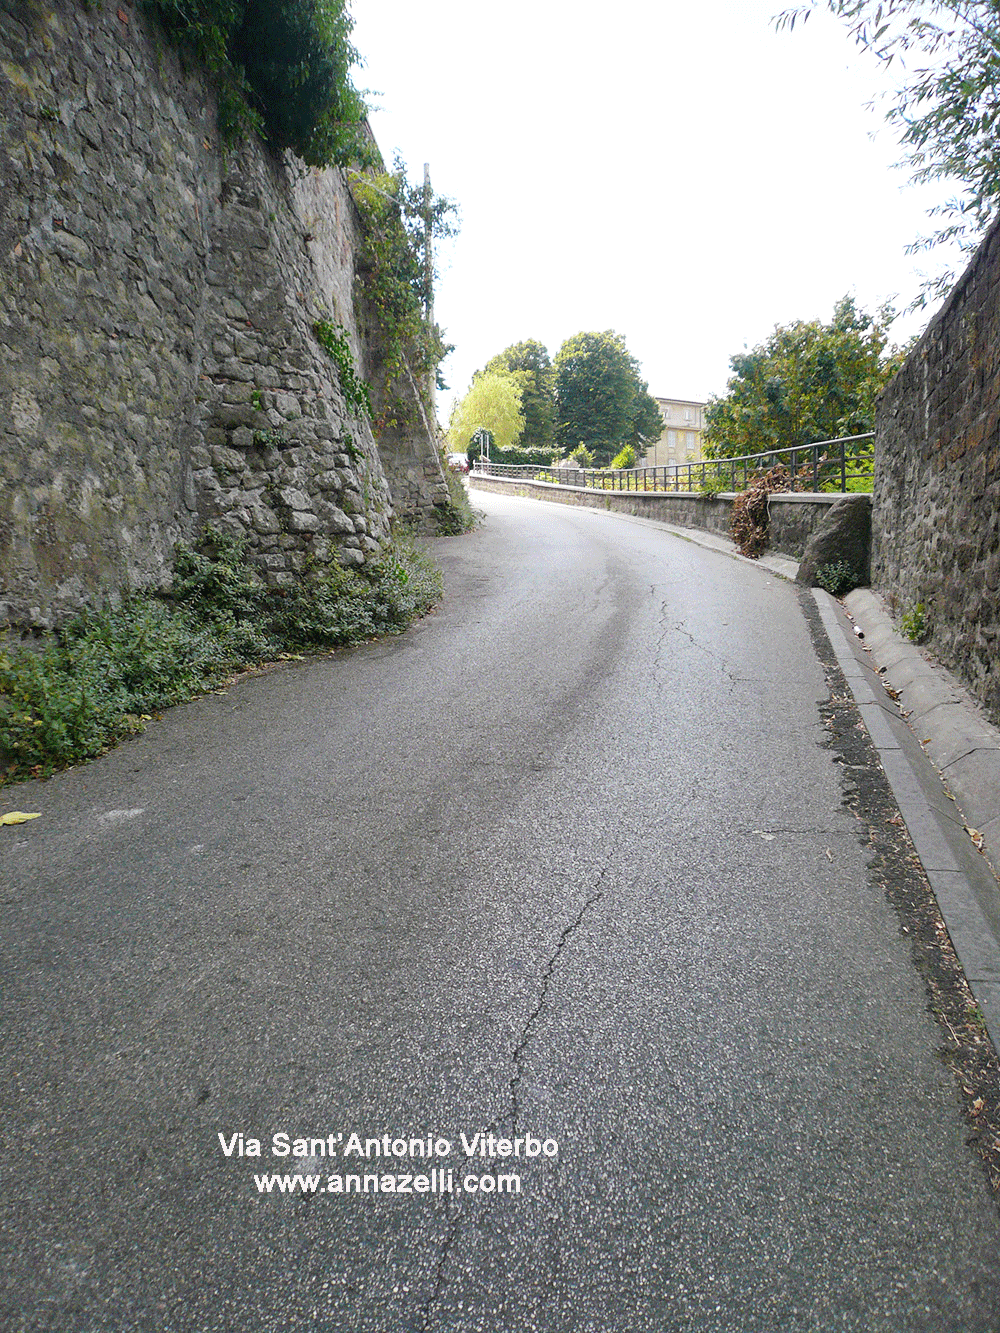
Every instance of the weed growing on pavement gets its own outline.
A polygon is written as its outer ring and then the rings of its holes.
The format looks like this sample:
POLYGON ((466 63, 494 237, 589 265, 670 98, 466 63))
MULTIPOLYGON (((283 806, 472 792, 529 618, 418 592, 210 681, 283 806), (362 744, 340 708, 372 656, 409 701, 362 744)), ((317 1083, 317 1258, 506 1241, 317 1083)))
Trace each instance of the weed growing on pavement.
POLYGON ((309 571, 292 586, 268 590, 254 577, 242 540, 210 530, 196 546, 179 545, 171 587, 164 593, 134 591, 116 605, 80 613, 66 622, 38 652, 23 647, 0 654, 0 781, 47 774, 97 754, 142 727, 159 710, 191 698, 240 671, 300 649, 327 649, 399 632, 438 602, 442 591, 440 571, 408 533, 397 534, 378 559, 359 572, 337 566, 309 571))
POLYGON ((922 603, 918 603, 902 616, 900 624, 901 631, 907 639, 916 644, 923 642, 929 634, 929 626, 926 615, 926 606, 922 603))
POLYGON ((816 572, 815 583, 835 597, 838 597, 854 589, 859 583, 853 567, 846 561, 840 560, 835 562, 830 562, 819 566, 816 572))

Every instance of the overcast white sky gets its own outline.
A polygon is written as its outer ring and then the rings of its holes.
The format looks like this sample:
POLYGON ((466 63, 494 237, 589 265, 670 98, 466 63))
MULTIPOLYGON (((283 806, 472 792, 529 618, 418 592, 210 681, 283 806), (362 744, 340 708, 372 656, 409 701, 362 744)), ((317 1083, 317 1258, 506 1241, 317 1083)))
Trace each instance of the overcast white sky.
MULTIPOLYGON (((619 0, 615 3, 509 0, 501 7, 452 0, 353 0, 354 42, 366 63, 357 82, 377 94, 371 123, 386 159, 399 149, 415 182, 429 161, 434 188, 460 203, 461 236, 444 244, 435 315, 456 349, 443 368, 452 392, 463 394, 474 371, 505 346, 533 336, 554 355, 564 339, 579 331, 613 329, 624 336, 655 395, 699 399, 724 391, 731 355, 764 339, 777 322, 830 317, 835 300, 850 291, 869 311, 888 298, 905 307, 920 286, 919 273, 939 264, 933 257, 906 258, 903 246, 930 228, 925 211, 931 196, 906 184, 906 172, 891 169, 900 153, 880 110, 865 105, 886 80, 875 60, 855 48, 843 27, 823 13, 788 34, 773 27, 782 0, 619 0)), ((924 326, 925 315, 896 325, 897 341, 924 326)), ((439 400, 439 414, 446 422, 452 393, 439 400)))

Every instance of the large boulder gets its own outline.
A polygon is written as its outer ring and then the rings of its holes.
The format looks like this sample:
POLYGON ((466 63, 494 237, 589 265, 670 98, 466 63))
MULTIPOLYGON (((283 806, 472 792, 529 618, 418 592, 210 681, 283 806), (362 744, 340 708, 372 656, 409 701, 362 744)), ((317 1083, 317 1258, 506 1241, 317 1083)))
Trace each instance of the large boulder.
POLYGON ((810 586, 815 585, 817 571, 824 565, 842 562, 850 567, 854 575, 855 586, 867 585, 870 577, 871 519, 871 496, 867 494, 851 494, 844 496, 832 505, 828 513, 809 538, 797 574, 797 581, 810 586))

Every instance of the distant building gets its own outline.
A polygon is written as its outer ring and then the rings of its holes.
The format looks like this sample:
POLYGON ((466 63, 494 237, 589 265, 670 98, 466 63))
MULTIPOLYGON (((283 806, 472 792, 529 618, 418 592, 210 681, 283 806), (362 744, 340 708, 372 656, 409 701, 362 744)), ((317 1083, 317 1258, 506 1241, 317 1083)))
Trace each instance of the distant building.
POLYGON ((647 447, 643 465, 650 466, 676 465, 701 461, 705 403, 686 400, 678 400, 654 396, 663 420, 663 429, 659 440, 647 447))

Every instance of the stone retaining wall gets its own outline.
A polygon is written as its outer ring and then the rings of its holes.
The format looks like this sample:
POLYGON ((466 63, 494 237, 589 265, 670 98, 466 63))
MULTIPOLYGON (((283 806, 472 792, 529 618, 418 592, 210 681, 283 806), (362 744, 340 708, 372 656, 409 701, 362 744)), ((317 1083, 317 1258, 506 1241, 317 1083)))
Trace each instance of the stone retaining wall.
MULTIPOLYGON (((474 472, 468 477, 472 486, 487 490, 631 514, 728 536, 731 511, 735 496, 726 493, 710 498, 694 494, 614 491, 517 480, 508 481, 474 472)), ((769 502, 771 535, 770 550, 800 560, 809 536, 836 501, 841 498, 839 494, 798 493, 772 495, 769 502)))
POLYGON ((930 630, 928 646, 939 660, 962 678, 996 721, 1000 721, 1000 411, 1000 231, 995 224, 942 309, 882 396, 877 419, 873 531, 872 580, 898 618, 923 603, 930 630))
POLYGON ((247 534, 257 565, 270 583, 286 581, 308 561, 362 563, 384 544, 393 510, 424 518, 448 500, 432 424, 418 419, 379 448, 368 420, 353 413, 340 390, 336 366, 314 337, 318 317, 344 326, 360 373, 367 378, 379 357, 357 272, 361 222, 341 171, 309 171, 290 155, 279 161, 256 142, 221 152, 212 95, 201 78, 188 72, 128 0, 87 9, 76 0, 0 0, 0 433, 0 621, 41 626, 123 587, 164 583, 175 542, 209 522, 247 534))

